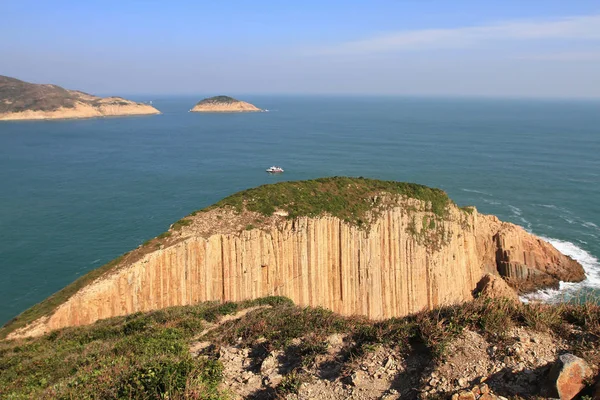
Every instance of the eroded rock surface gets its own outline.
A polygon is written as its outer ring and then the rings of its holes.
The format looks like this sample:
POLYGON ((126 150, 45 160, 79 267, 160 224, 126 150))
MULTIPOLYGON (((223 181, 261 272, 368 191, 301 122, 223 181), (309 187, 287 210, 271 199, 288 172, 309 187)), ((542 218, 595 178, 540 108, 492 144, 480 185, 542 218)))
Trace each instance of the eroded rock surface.
POLYGON ((547 283, 530 279, 538 273, 557 279, 584 279, 583 269, 579 264, 521 228, 475 211, 468 213, 451 204, 443 219, 437 218, 435 225, 415 222, 432 220, 436 217, 421 200, 404 199, 378 213, 369 229, 363 229, 328 215, 290 219, 275 214, 269 217, 246 211, 241 214, 225 208, 217 208, 191 216, 161 244, 141 248, 129 254, 113 269, 79 290, 50 314, 12 333, 11 337, 38 335, 61 327, 89 324, 99 319, 210 300, 237 301, 272 295, 287 296, 299 305, 324 307, 344 315, 362 315, 375 319, 402 316, 443 305, 458 303, 472 299, 477 284, 486 273, 498 274, 503 265, 519 265, 534 273, 510 275, 511 282, 541 288, 547 283))
POLYGON ((486 273, 477 285, 476 291, 476 295, 488 298, 505 298, 515 302, 519 302, 519 297, 514 289, 510 287, 508 283, 500 276, 489 273, 486 273))
POLYGON ((579 393, 586 385, 586 380, 592 376, 593 372, 587 363, 582 359, 572 354, 567 353, 560 356, 552 368, 548 377, 544 394, 550 397, 559 398, 562 400, 570 400, 576 397, 579 393))

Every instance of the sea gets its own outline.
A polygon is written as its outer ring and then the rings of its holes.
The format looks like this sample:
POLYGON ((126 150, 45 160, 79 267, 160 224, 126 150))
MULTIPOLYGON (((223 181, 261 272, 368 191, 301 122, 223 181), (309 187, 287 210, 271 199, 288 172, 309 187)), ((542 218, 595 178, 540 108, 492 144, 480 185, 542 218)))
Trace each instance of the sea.
POLYGON ((444 189, 458 205, 475 205, 480 212, 494 214, 548 240, 561 251, 582 263, 588 279, 580 284, 561 284, 561 290, 537 293, 529 297, 549 301, 563 300, 574 293, 600 294, 600 100, 556 100, 347 96, 241 96, 269 112, 237 114, 203 114, 187 112, 203 95, 193 96, 131 96, 138 101, 151 101, 163 114, 151 116, 52 121, 0 122, 0 325, 85 274, 166 230, 173 221, 239 190, 274 182, 332 176, 357 176, 419 183, 444 189), (283 166, 285 173, 278 175, 265 174, 265 169, 273 165, 283 166))

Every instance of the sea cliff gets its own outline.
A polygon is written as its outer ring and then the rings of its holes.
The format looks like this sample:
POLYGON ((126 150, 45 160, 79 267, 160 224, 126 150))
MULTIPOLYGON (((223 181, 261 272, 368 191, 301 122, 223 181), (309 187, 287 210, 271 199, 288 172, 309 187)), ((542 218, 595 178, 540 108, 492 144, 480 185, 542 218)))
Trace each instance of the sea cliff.
POLYGON ((238 301, 274 295, 288 297, 298 305, 324 307, 342 315, 363 315, 373 319, 405 316, 422 310, 471 300, 479 282, 486 273, 502 277, 516 290, 529 291, 544 287, 556 287, 560 281, 580 281, 586 277, 580 264, 557 251, 554 247, 517 226, 477 212, 474 208, 459 208, 441 191, 418 185, 353 178, 325 178, 319 180, 268 185, 234 195, 206 209, 194 213, 172 225, 169 231, 131 252, 104 269, 94 272, 18 317, 3 329, 10 338, 39 335, 58 328, 90 324, 100 319, 210 300, 238 301))

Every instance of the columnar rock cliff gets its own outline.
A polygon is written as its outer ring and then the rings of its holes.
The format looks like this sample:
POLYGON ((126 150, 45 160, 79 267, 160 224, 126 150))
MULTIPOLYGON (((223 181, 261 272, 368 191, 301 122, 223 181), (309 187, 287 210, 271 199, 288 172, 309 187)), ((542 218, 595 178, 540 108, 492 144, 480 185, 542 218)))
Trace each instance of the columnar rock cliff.
POLYGON ((0 76, 0 120, 27 120, 85 118, 111 116, 159 114, 159 111, 150 105, 131 101, 118 97, 112 97, 102 98, 78 91, 65 89, 55 85, 33 84, 25 82, 12 78, 0 76))
POLYGON ((195 112, 209 112, 207 113, 216 112, 258 112, 262 110, 250 103, 238 100, 228 96, 216 96, 204 99, 197 103, 190 111, 195 112))
MULTIPOLYGON (((271 295, 287 296, 300 305, 321 306, 345 315, 361 314, 376 319, 405 315, 440 305, 470 300, 478 282, 487 273, 505 275, 511 283, 533 288, 557 285, 560 280, 583 280, 585 275, 579 264, 517 226, 499 221, 496 217, 479 214, 475 209, 462 210, 448 200, 441 217, 432 207, 432 203, 403 194, 376 193, 366 201, 381 204, 364 216, 368 223, 357 224, 329 213, 315 216, 293 216, 293 209, 276 209, 271 213, 240 209, 224 204, 189 216, 173 225, 169 232, 128 254, 112 269, 86 284, 48 314, 13 332, 10 337, 35 335, 62 327, 86 324, 109 317, 179 305, 186 305, 208 300, 235 301, 271 295)), ((248 201, 257 201, 258 194, 248 193, 248 201)))

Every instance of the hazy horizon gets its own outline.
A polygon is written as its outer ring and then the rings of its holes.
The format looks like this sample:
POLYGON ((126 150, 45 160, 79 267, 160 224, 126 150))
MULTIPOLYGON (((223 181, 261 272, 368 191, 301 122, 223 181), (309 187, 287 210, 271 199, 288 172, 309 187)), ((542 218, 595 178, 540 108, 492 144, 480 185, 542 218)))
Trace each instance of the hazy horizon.
POLYGON ((439 0, 423 1, 331 1, 324 4, 313 0, 298 4, 264 1, 257 4, 202 4, 185 0, 169 3, 131 1, 124 4, 112 0, 99 3, 83 3, 71 1, 46 2, 25 0, 3 4, 3 23, 0 27, 0 35, 8 39, 0 42, 0 74, 36 83, 51 83, 96 94, 182 96, 204 94, 374 96, 583 99, 599 99, 600 94, 600 4, 594 1, 533 0, 526 3, 513 0, 487 3, 465 0, 450 3, 439 0))

